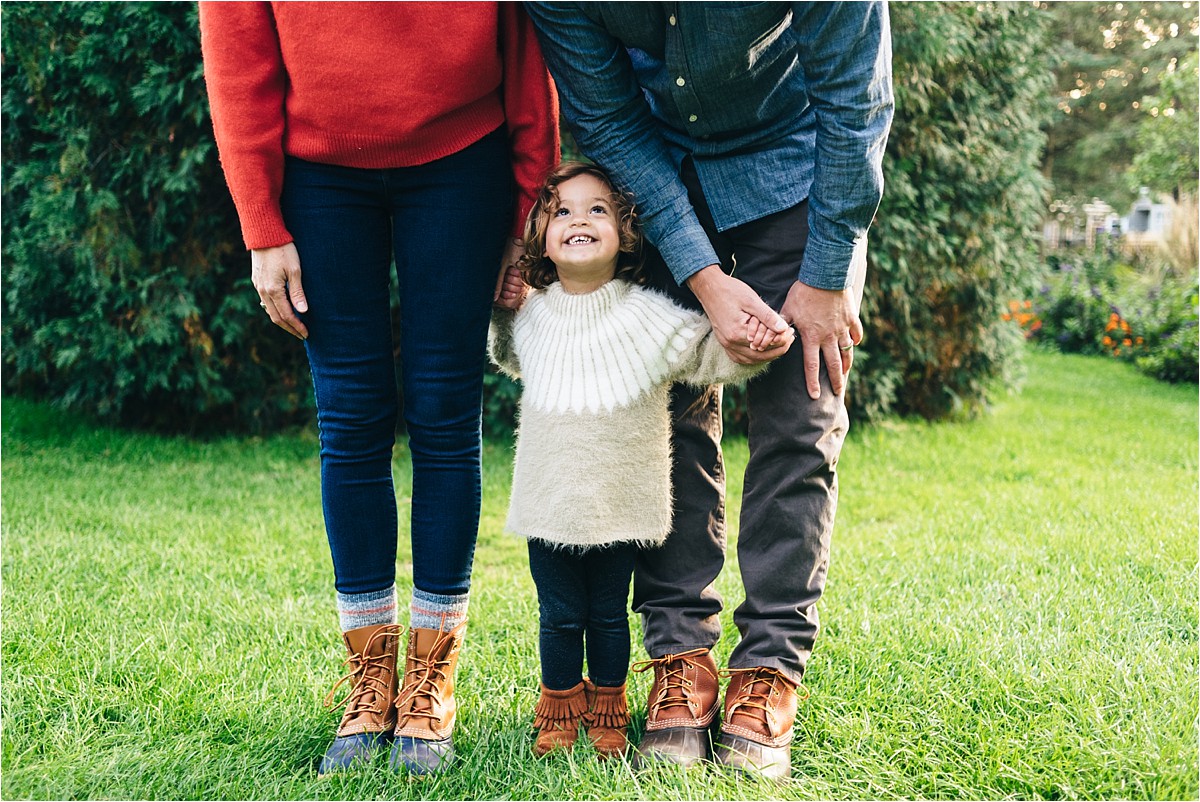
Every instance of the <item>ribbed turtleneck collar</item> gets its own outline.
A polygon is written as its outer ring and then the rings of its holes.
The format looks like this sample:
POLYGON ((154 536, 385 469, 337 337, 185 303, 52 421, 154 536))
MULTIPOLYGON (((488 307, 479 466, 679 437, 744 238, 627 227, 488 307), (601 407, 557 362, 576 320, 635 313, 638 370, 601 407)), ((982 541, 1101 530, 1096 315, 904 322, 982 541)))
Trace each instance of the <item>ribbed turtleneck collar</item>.
POLYGON ((603 314, 613 309, 629 292, 632 285, 623 280, 613 279, 591 292, 580 294, 572 294, 565 291, 561 282, 554 282, 543 290, 546 306, 556 315, 603 314))

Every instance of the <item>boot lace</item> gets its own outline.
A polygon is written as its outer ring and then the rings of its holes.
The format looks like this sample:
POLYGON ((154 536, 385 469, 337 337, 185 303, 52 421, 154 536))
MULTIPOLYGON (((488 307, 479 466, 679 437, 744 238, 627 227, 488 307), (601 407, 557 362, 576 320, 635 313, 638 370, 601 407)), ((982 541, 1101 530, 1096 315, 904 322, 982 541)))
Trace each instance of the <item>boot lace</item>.
MULTIPOLYGON (((752 716, 764 728, 769 727, 769 701, 774 690, 792 687, 778 670, 762 666, 742 669, 725 669, 720 672, 722 677, 731 678, 737 675, 749 675, 732 702, 728 703, 727 718, 731 720, 736 713, 752 716)), ((807 691, 801 686, 795 690, 802 694, 801 698, 807 698, 807 691)))
POLYGON ((442 652, 446 643, 452 640, 451 632, 441 631, 425 658, 413 658, 414 665, 406 671, 403 683, 395 703, 402 724, 412 717, 421 717, 434 721, 441 717, 436 708, 442 703, 441 692, 448 680, 448 671, 450 664, 448 652, 439 660, 435 656, 442 652))
POLYGON ((347 708, 344 717, 350 717, 367 712, 383 715, 389 693, 388 672, 389 661, 395 661, 395 656, 386 651, 381 654, 370 654, 378 638, 399 634, 400 628, 395 626, 380 629, 368 640, 360 654, 352 654, 342 663, 351 669, 333 685, 324 700, 325 709, 347 708), (338 702, 333 701, 339 688, 351 682, 348 692, 338 702))
POLYGON ((693 682, 684 675, 688 665, 699 667, 715 679, 717 678, 708 667, 696 662, 694 658, 701 657, 709 651, 704 648, 698 648, 678 654, 668 654, 659 658, 636 662, 631 668, 636 672, 642 672, 654 668, 659 687, 658 696, 653 706, 659 709, 674 706, 688 707, 690 688, 693 682))

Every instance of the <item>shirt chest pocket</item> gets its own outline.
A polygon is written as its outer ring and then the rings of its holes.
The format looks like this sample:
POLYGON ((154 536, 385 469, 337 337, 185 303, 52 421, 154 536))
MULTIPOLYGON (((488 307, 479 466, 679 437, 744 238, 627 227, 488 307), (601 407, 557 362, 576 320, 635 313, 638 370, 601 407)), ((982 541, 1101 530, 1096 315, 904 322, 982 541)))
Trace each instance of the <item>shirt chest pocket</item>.
POLYGON ((715 52, 722 61, 721 68, 729 78, 736 78, 739 74, 760 72, 790 49, 793 40, 790 32, 792 13, 788 3, 774 2, 706 4, 704 9, 706 30, 716 46, 715 52))

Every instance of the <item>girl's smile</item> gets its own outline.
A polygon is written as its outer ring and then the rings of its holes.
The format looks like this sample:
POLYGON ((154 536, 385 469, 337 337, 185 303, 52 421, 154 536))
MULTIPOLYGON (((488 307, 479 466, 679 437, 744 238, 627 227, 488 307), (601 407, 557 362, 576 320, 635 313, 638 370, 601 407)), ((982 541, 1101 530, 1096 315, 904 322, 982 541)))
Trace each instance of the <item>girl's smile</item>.
POLYGON ((604 182, 591 174, 583 174, 565 181, 557 188, 558 206, 552 212, 546 232, 546 255, 554 264, 565 290, 572 293, 589 292, 611 279, 615 274, 620 244, 618 225, 611 197, 612 189, 604 182))

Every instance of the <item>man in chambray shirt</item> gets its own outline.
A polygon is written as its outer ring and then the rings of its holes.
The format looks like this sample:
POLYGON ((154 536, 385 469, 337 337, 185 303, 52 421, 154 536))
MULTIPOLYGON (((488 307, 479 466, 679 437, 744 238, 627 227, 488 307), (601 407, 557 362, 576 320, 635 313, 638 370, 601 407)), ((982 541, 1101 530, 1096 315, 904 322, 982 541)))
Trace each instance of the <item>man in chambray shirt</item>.
POLYGON ((885 3, 581 3, 527 2, 568 123, 581 149, 635 196, 646 237, 658 249, 649 261, 658 286, 684 304, 704 309, 731 358, 744 363, 775 360, 770 370, 747 385, 751 455, 745 476, 738 554, 746 597, 733 616, 742 637, 729 658, 729 682, 720 716, 718 670, 711 652, 720 635, 721 599, 712 586, 725 560, 724 495, 719 391, 673 390, 675 527, 663 548, 645 551, 635 571, 634 608, 643 615, 644 640, 655 675, 637 764, 665 761, 688 765, 713 756, 710 734, 721 721, 714 758, 723 765, 772 777, 788 777, 798 687, 818 633, 817 603, 825 584, 837 496, 836 463, 848 425, 843 390, 862 331, 859 308, 866 265, 866 235, 882 194, 881 161, 892 116, 890 30, 885 3), (790 323, 800 341, 791 345, 790 323))

